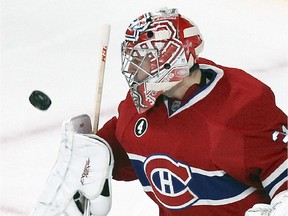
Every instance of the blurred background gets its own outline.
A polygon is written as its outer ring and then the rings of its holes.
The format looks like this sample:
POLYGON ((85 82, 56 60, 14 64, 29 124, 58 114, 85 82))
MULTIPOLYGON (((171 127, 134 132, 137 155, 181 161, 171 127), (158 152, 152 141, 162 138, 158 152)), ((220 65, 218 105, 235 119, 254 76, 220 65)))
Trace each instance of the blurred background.
MULTIPOLYGON (((271 87, 275 94, 277 104, 287 115, 288 111, 288 41, 288 0, 282 0, 212 0, 179 0, 175 1, 161 0, 124 0, 120 1, 66 0, 1 0, 1 149, 0 215, 11 216, 21 216, 28 215, 41 192, 57 156, 59 146, 61 123, 68 118, 85 113, 93 117, 94 101, 100 52, 101 26, 106 23, 111 24, 111 32, 107 58, 100 121, 100 126, 117 113, 117 105, 126 95, 128 88, 126 82, 121 73, 120 45, 124 38, 124 32, 131 21, 145 12, 154 11, 164 6, 178 8, 180 13, 192 20, 198 25, 205 41, 204 51, 200 56, 208 58, 220 64, 243 69, 271 87), (37 110, 29 102, 28 98, 33 90, 42 90, 53 100, 50 109, 46 111, 37 110)), ((128 215, 132 216, 149 215, 158 215, 157 207, 147 198, 138 181, 128 182, 113 182, 113 206, 109 215, 128 215)))

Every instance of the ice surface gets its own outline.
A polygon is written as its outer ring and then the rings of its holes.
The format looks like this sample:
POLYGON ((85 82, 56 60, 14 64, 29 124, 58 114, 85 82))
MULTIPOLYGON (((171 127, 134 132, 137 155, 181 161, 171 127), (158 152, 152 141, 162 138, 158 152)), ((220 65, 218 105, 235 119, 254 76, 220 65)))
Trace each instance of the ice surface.
MULTIPOLYGON (((120 47, 125 29, 130 22, 144 12, 153 10, 165 6, 178 8, 181 13, 198 24, 205 40, 205 50, 201 56, 209 58, 220 64, 244 69, 271 87, 275 94, 277 105, 288 114, 287 74, 288 64, 288 26, 288 5, 286 0, 238 0, 233 1, 225 0, 203 1, 187 0, 170 1, 160 0, 124 0, 120 1, 70 0, 2 0, 1 17, 2 22, 1 31, 1 150, 1 204, 0 215, 11 216, 23 216, 28 214, 41 191, 57 155, 61 122, 78 114, 87 113, 92 117, 100 42, 100 30, 103 23, 110 23, 112 27, 108 52, 100 122, 100 126, 116 113, 117 104, 126 95, 127 85, 120 72, 120 47), (34 89, 42 90, 52 98, 52 104, 49 110, 45 112, 37 110, 30 104, 28 98, 34 89)), ((110 215, 127 215, 131 216, 150 215, 157 215, 157 208, 146 196, 137 181, 129 183, 113 181, 113 206, 110 215)))

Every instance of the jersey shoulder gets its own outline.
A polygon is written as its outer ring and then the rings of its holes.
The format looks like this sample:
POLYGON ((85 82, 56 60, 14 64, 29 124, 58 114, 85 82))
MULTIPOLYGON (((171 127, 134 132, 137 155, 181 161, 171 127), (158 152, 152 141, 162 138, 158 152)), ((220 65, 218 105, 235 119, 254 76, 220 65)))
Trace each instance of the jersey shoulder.
POLYGON ((206 59, 201 59, 199 62, 201 67, 207 68, 211 67, 212 70, 217 73, 217 70, 222 71, 223 75, 209 94, 197 106, 201 111, 201 113, 214 121, 229 127, 237 128, 238 129, 253 130, 256 128, 263 128, 273 121, 281 115, 283 116, 283 112, 275 105, 275 96, 270 88, 259 80, 244 71, 240 69, 218 65, 211 61, 206 59))

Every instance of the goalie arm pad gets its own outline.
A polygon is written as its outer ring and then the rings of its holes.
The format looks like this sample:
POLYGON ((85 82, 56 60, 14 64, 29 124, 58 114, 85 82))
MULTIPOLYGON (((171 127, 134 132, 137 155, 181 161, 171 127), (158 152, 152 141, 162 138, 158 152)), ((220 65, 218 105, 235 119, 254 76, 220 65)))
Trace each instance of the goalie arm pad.
POLYGON ((256 204, 245 213, 245 216, 287 216, 288 208, 288 190, 285 190, 275 196, 272 200, 270 204, 256 204))
POLYGON ((61 139, 60 148, 56 162, 47 181, 45 188, 34 208, 30 214, 30 216, 57 216, 64 212, 69 202, 73 199, 73 195, 78 191, 90 200, 94 200, 101 194, 105 181, 112 178, 112 171, 114 162, 112 152, 107 142, 95 135, 89 134, 79 134, 72 130, 73 122, 70 121, 63 124, 63 131, 61 139))

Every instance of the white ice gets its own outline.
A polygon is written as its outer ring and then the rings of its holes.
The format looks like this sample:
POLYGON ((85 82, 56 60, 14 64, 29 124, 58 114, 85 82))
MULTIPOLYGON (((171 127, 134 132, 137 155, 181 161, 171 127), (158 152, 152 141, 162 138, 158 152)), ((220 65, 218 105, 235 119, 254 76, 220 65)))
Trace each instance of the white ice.
MULTIPOLYGON (((275 94, 277 105, 288 114, 287 72, 288 66, 288 26, 288 0, 212 0, 179 0, 175 1, 159 0, 127 0, 117 1, 107 0, 103 1, 87 0, 1 0, 1 10, 1 133, 1 205, 0 214, 4 216, 23 216, 28 214, 40 193, 56 158, 59 146, 61 122, 78 114, 86 113, 93 117, 96 76, 99 62, 100 30, 103 23, 112 24, 111 36, 108 52, 100 122, 100 125, 117 113, 117 105, 126 94, 127 85, 120 71, 120 44, 124 38, 123 34, 130 21, 143 13, 165 6, 178 8, 181 13, 198 24, 205 40, 205 50, 201 55, 223 65, 242 68, 271 87, 275 94), (31 92, 36 89, 41 90, 48 94, 52 100, 51 108, 47 111, 39 111, 29 103, 28 98, 31 92)), ((157 215, 157 208, 147 197, 137 181, 128 183, 113 181, 113 205, 110 215, 124 216, 157 215)))

